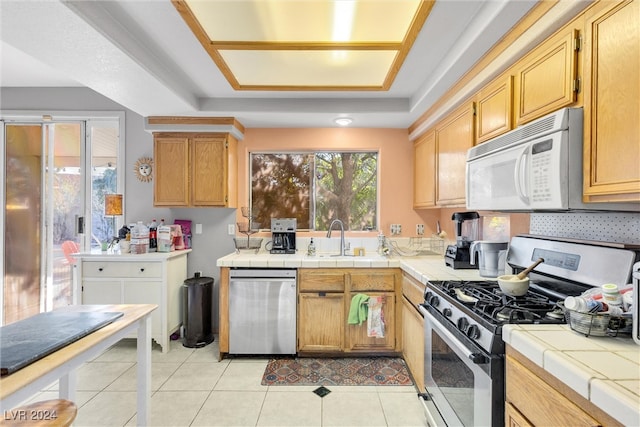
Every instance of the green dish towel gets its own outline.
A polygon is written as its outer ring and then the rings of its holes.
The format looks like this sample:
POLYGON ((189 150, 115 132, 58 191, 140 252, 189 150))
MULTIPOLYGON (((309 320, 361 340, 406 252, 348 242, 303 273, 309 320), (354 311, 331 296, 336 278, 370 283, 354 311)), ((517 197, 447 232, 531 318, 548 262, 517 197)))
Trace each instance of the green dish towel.
POLYGON ((356 294, 351 301, 350 308, 348 316, 348 324, 355 324, 359 325, 367 320, 368 312, 368 308, 367 303, 369 299, 369 296, 364 294, 356 294))

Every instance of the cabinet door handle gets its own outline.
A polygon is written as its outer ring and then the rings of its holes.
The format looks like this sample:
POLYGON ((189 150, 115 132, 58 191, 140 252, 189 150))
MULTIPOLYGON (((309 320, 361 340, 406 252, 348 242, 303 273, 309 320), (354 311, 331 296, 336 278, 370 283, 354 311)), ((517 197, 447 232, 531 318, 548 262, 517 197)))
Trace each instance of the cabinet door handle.
POLYGON ((145 269, 144 268, 140 268, 140 271, 143 272, 144 272, 145 269))
POLYGON ((101 267, 97 269, 99 270, 97 271, 102 272, 103 270, 103 268, 101 267))

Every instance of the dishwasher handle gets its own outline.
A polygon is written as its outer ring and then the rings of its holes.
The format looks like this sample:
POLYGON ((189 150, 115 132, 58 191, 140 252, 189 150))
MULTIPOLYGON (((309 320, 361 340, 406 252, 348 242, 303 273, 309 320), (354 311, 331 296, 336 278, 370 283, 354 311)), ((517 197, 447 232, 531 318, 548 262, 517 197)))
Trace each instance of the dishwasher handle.
POLYGON ((241 268, 239 269, 230 269, 229 276, 230 280, 247 279, 255 280, 260 279, 270 279, 268 280, 276 279, 280 280, 287 279, 295 280, 297 277, 297 269, 251 269, 247 268, 245 269, 241 268))

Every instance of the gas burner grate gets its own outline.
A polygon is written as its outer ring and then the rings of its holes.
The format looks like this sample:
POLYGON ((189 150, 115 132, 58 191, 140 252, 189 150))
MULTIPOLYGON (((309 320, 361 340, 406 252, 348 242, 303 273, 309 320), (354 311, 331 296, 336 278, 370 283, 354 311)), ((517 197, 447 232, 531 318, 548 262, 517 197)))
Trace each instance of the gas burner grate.
POLYGON ((431 282, 431 284, 440 289, 460 305, 464 304, 471 312, 475 313, 491 324, 520 323, 538 323, 542 322, 555 323, 564 323, 563 317, 554 315, 558 308, 556 303, 551 301, 549 297, 531 289, 523 296, 516 297, 507 295, 502 292, 496 282, 488 281, 458 281, 431 282), (461 290, 465 295, 476 299, 477 301, 470 303, 466 301, 462 302, 456 297, 456 289, 461 290))

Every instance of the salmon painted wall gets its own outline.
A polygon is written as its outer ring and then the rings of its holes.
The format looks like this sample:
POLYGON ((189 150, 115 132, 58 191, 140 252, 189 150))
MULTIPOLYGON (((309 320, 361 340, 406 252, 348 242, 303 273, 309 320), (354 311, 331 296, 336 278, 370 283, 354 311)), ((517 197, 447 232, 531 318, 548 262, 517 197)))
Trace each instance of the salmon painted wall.
MULTIPOLYGON (((249 153, 253 151, 265 151, 280 150, 284 151, 307 150, 373 150, 379 153, 378 165, 379 169, 379 225, 386 236, 390 235, 390 224, 397 223, 402 225, 402 237, 410 237, 415 235, 415 228, 418 223, 425 224, 425 235, 430 235, 435 229, 435 224, 439 216, 439 211, 416 211, 412 209, 413 199, 413 144, 409 141, 406 129, 325 128, 254 128, 245 130, 244 138, 238 145, 239 168, 238 175, 238 206, 246 206, 249 198, 248 165, 249 153)), ((376 236, 377 232, 359 232, 348 233, 352 235, 376 236)))

